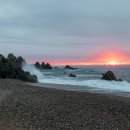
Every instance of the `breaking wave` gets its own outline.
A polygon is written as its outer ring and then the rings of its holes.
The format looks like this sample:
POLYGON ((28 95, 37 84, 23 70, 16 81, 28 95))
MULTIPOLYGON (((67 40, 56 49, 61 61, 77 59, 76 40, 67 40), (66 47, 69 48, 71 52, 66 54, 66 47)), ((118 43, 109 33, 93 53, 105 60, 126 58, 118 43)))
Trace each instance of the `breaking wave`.
MULTIPOLYGON (((86 86, 99 89, 104 90, 113 91, 130 92, 130 83, 129 83, 126 81, 108 81, 99 79, 79 80, 75 78, 69 77, 61 77, 49 76, 45 76, 42 72, 35 68, 35 66, 33 65, 24 64, 23 66, 23 70, 25 71, 29 71, 32 74, 37 76, 38 78, 38 82, 41 83, 45 83, 58 84, 71 85, 86 86)), ((87 90, 87 87, 86 88, 87 90)))

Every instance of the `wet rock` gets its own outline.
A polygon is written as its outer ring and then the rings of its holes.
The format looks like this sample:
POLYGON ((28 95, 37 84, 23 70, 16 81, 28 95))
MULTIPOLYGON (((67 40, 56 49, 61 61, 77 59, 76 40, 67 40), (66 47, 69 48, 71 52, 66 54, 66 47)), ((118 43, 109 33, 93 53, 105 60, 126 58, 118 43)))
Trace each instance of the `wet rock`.
POLYGON ((72 69, 70 70, 78 69, 73 67, 72 67, 68 65, 67 65, 63 68, 66 69, 72 69))
POLYGON ((37 69, 52 69, 52 67, 49 63, 45 64, 43 61, 41 65, 38 61, 37 63, 36 61, 35 66, 37 69))
POLYGON ((105 80, 109 80, 109 81, 113 80, 117 81, 117 79, 113 72, 111 71, 109 71, 104 74, 103 75, 102 79, 105 80))
POLYGON ((41 66, 39 62, 36 62, 35 65, 36 68, 39 69, 41 68, 41 66))
POLYGON ((124 80, 120 78, 116 81, 122 81, 124 80))
POLYGON ((34 75, 32 75, 28 72, 24 72, 22 69, 18 74, 18 78, 24 81, 35 82, 37 82, 37 77, 34 75))
POLYGON ((71 73, 70 75, 69 73, 69 77, 78 77, 76 75, 71 73))
POLYGON ((59 67, 53 67, 57 69, 59 67))
POLYGON ((43 62, 42 61, 41 67, 44 69, 46 66, 47 65, 43 62))
POLYGON ((45 65, 45 69, 52 69, 51 65, 48 63, 45 65))

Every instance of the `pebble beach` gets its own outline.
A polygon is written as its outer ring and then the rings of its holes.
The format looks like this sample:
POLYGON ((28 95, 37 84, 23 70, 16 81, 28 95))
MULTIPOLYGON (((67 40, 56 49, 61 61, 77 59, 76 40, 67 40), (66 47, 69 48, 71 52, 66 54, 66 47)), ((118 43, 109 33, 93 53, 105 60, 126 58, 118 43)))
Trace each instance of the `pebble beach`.
POLYGON ((21 81, 10 79, 0 79, 0 130, 130 130, 130 98, 128 97, 119 96, 100 93, 84 92, 78 92, 70 91, 48 88, 45 86, 41 87, 30 85, 27 83, 21 81))

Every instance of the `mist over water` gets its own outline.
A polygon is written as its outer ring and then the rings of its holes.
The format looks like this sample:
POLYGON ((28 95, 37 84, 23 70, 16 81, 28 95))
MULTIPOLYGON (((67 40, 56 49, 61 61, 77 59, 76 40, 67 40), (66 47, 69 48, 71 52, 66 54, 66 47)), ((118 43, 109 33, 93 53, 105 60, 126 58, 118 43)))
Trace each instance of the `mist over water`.
POLYGON ((32 75, 36 75, 38 78, 38 82, 41 83, 61 84, 66 85, 76 85, 80 86, 79 89, 82 89, 82 86, 86 86, 86 90, 88 89, 87 86, 88 86, 94 89, 104 90, 108 91, 117 92, 130 92, 130 82, 129 84, 130 78, 130 67, 128 66, 119 66, 115 67, 107 66, 93 66, 81 67, 77 67, 80 69, 73 70, 65 69, 61 67, 52 69, 53 70, 46 70, 46 69, 41 71, 37 69, 36 69, 34 65, 24 64, 23 66, 23 70, 25 71, 29 71, 32 75), (114 72, 117 77, 117 78, 121 78, 125 81, 119 82, 121 81, 109 81, 101 80, 102 75, 101 74, 106 72, 106 71, 110 70, 114 72), (75 78, 67 76, 71 73, 72 73, 78 76, 76 77, 75 78))

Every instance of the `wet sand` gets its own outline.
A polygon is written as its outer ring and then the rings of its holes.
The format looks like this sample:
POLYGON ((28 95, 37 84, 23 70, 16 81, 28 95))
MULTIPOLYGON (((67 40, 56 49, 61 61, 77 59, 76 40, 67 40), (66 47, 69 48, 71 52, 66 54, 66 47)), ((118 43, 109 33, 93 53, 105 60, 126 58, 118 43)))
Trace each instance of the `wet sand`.
POLYGON ((58 84, 44 83, 28 83, 29 85, 43 87, 56 89, 69 91, 84 92, 96 93, 114 95, 118 96, 129 97, 130 99, 130 92, 124 92, 115 90, 101 89, 94 87, 84 86, 80 85, 82 86, 76 85, 70 85, 58 84))
POLYGON ((0 96, 2 100, 0 103, 0 130, 130 130, 130 98, 128 97, 118 96, 109 94, 86 92, 78 92, 62 90, 58 89, 48 88, 47 83, 41 87, 36 87, 40 85, 38 84, 32 85, 21 81, 5 79, 0 81, 0 90, 2 94, 0 96))

